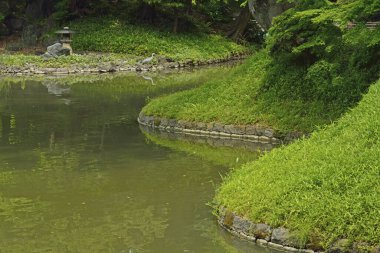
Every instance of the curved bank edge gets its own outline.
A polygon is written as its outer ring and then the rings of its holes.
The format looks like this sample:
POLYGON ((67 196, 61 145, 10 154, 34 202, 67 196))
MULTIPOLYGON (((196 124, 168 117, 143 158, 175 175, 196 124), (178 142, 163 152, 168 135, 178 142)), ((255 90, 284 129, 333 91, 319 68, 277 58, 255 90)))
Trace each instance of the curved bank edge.
POLYGON ((197 122, 192 122, 183 120, 169 119, 156 116, 148 116, 141 112, 137 120, 139 124, 164 131, 187 134, 190 135, 206 136, 229 139, 238 139, 243 141, 260 142, 262 143, 279 144, 283 142, 289 142, 293 140, 298 139, 304 135, 298 132, 294 132, 283 135, 270 128, 257 125, 229 125, 216 122, 209 123, 197 122))

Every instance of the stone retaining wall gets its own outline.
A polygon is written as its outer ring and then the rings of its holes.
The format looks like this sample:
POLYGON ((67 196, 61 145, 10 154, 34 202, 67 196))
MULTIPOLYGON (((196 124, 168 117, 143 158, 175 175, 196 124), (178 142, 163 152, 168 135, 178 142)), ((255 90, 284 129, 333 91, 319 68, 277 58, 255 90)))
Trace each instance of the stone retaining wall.
POLYGON ((302 133, 293 132, 286 135, 282 135, 272 129, 256 125, 227 125, 215 122, 211 123, 192 122, 181 120, 161 118, 156 116, 147 116, 140 112, 138 119, 139 124, 158 129, 164 131, 205 136, 211 136, 215 137, 236 139, 257 142, 276 144, 283 142, 288 142, 301 137, 302 133))
POLYGON ((374 247, 362 242, 355 242, 353 243, 346 239, 340 239, 334 242, 328 249, 324 249, 318 241, 310 242, 306 243, 306 246, 301 243, 291 231, 283 227, 273 228, 267 224, 259 223, 255 223, 239 216, 234 213, 229 211, 223 207, 218 208, 218 221, 219 225, 231 233, 235 235, 258 244, 262 246, 272 248, 277 250, 289 252, 308 253, 380 253, 380 246, 374 247))
POLYGON ((209 65, 215 65, 225 63, 231 61, 236 61, 244 59, 248 56, 246 55, 237 55, 229 58, 223 59, 217 59, 201 61, 195 61, 191 60, 183 62, 169 62, 161 63, 154 65, 150 64, 150 65, 137 64, 133 65, 127 65, 120 63, 116 64, 107 62, 103 63, 99 63, 99 66, 90 67, 86 65, 74 65, 70 67, 64 68, 49 68, 39 67, 31 63, 24 66, 4 66, 0 64, 0 74, 4 74, 21 76, 26 75, 66 75, 71 74, 94 73, 102 73, 125 72, 151 72, 163 70, 168 69, 176 69, 209 65))
POLYGON ((266 224, 260 223, 254 223, 246 219, 239 217, 235 213, 227 211, 225 208, 220 208, 218 211, 218 221, 219 225, 235 235, 256 243, 260 245, 283 251, 291 252, 308 253, 321 252, 323 251, 315 251, 311 249, 300 249, 296 239, 289 230, 281 227, 277 228, 273 228, 266 224))

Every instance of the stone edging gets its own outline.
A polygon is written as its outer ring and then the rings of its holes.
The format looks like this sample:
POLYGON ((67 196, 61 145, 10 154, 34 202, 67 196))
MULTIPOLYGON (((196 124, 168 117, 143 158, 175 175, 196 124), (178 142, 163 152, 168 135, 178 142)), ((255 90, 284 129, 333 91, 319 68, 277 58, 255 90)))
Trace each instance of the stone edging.
POLYGON ((273 228, 266 224, 262 223, 258 223, 256 224, 246 219, 240 217, 234 213, 226 210, 225 208, 221 207, 218 211, 218 224, 225 229, 231 233, 235 235, 250 241, 257 243, 259 245, 271 248, 282 251, 290 252, 309 253, 313 253, 318 252, 323 253, 323 251, 316 251, 309 249, 298 249, 293 239, 289 230, 281 227, 277 228, 273 228))
POLYGON ((182 133, 191 135, 195 135, 215 137, 236 139, 257 142, 276 144, 283 142, 288 142, 301 137, 302 133, 293 132, 284 136, 280 134, 273 129, 256 125, 227 125, 215 122, 211 123, 192 122, 181 120, 161 118, 156 116, 146 116, 141 112, 138 118, 139 124, 161 130, 172 132, 182 133))
POLYGON ((190 67, 194 67, 210 65, 214 65, 241 60, 246 58, 249 55, 236 55, 231 57, 222 59, 217 59, 201 61, 196 61, 190 60, 183 62, 166 62, 153 65, 152 64, 148 65, 137 64, 133 65, 128 65, 121 63, 118 64, 109 62, 100 63, 96 66, 90 67, 86 65, 75 65, 65 68, 38 67, 33 64, 28 64, 25 66, 0 66, 0 74, 4 74, 21 76, 28 75, 59 75, 78 74, 101 73, 128 72, 152 72, 159 71, 167 69, 180 69, 190 67))
POLYGON ((369 247, 367 244, 358 242, 352 243, 346 239, 340 239, 336 241, 326 250, 317 242, 306 244, 306 247, 302 247, 297 241, 297 238, 293 235, 291 231, 283 227, 273 228, 266 224, 262 223, 255 223, 239 216, 234 213, 229 211, 223 207, 220 207, 217 211, 217 220, 219 225, 231 233, 242 238, 255 243, 259 245, 281 251, 303 253, 340 253, 380 253, 380 246, 374 247, 369 247))

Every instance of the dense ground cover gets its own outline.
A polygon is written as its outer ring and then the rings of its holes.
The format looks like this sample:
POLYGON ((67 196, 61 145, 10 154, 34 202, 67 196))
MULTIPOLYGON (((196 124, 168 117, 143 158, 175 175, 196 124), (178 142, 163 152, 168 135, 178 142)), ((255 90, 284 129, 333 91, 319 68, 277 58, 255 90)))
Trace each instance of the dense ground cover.
POLYGON ((102 20, 92 19, 88 19, 77 21, 70 26, 78 32, 73 45, 76 50, 87 51, 96 51, 105 52, 124 53, 145 56, 153 53, 179 61, 192 60, 201 61, 213 59, 224 59, 229 57, 247 52, 247 48, 237 44, 219 35, 212 35, 201 33, 188 33, 174 34, 167 31, 160 31, 151 27, 147 26, 132 25, 115 18, 103 18, 102 20))
POLYGON ((236 69, 233 73, 226 75, 226 78, 209 82, 196 89, 182 92, 152 100, 143 110, 144 114, 149 115, 155 115, 169 118, 184 119, 189 121, 212 122, 220 122, 226 124, 260 124, 265 126, 269 126, 281 132, 296 131, 310 131, 314 129, 316 125, 321 125, 330 122, 338 117, 342 113, 343 109, 339 103, 324 103, 323 101, 286 98, 280 98, 276 96, 276 91, 272 91, 263 93, 260 88, 266 77, 266 70, 271 62, 266 50, 262 50, 236 69))
POLYGON ((373 86, 357 107, 350 111, 337 122, 314 133, 310 139, 301 140, 289 146, 274 150, 257 161, 246 165, 236 170, 226 178, 216 197, 218 203, 253 221, 266 223, 275 227, 283 226, 292 230, 300 240, 302 245, 315 241, 326 247, 338 239, 345 238, 353 242, 365 242, 371 245, 379 244, 380 232, 380 183, 379 179, 380 155, 380 121, 378 117, 380 113, 380 81, 373 86))

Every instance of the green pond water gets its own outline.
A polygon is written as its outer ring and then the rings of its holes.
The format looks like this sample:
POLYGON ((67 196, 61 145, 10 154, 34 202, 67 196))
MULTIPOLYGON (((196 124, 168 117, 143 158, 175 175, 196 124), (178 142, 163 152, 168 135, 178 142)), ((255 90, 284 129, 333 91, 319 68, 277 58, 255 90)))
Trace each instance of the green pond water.
MULTIPOLYGON (((167 136, 151 133, 141 129, 136 121, 139 111, 150 98, 199 85, 207 80, 219 77, 230 69, 224 67, 181 73, 156 74, 152 76, 130 75, 47 78, 0 78, 0 252, 103 252, 122 253, 155 252, 159 253, 248 252, 263 253, 274 252, 235 238, 219 228, 209 206, 222 175, 226 174, 230 168, 257 158, 255 145, 217 142, 213 143, 201 139, 167 136)), ((256 147, 266 149, 271 147, 256 147)))

